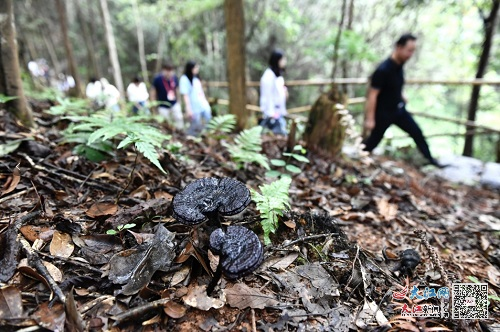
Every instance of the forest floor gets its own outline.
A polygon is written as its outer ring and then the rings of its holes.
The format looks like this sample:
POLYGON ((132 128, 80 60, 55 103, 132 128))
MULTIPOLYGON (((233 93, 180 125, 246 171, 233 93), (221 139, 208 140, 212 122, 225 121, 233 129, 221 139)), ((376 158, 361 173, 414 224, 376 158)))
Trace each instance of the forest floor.
MULTIPOLYGON (((67 123, 37 110, 36 114, 37 129, 29 131, 18 124, 5 112, 1 110, 0 143, 29 138, 12 152, 0 158, 0 295, 0 331, 45 329, 49 330, 134 331, 343 331, 357 330, 398 331, 498 331, 500 327, 500 207, 499 192, 447 182, 403 162, 376 157, 369 162, 340 157, 332 161, 308 152, 310 163, 299 165, 303 172, 293 177, 290 193, 291 208, 280 221, 276 234, 271 235, 272 244, 264 247, 265 259, 261 267, 249 276, 234 281, 222 278, 211 297, 206 295, 206 286, 211 280, 214 258, 207 250, 205 228, 190 229, 173 219, 170 203, 177 192, 196 179, 204 177, 232 177, 255 189, 266 182, 263 168, 252 165, 237 171, 224 147, 216 140, 194 140, 174 132, 172 140, 182 143, 179 153, 165 153, 162 164, 169 174, 165 176, 145 158, 139 157, 135 168, 136 155, 132 149, 115 151, 115 157, 96 164, 72 153, 72 146, 59 144, 61 130, 67 123), (474 281, 487 284, 490 296, 487 319, 453 320, 446 296, 440 299, 425 291, 426 287, 437 290, 454 282, 470 283, 474 281), (401 310, 420 310, 424 308, 435 311, 437 318, 401 316, 401 310), (151 278, 146 287, 136 288, 129 280, 151 278), (417 286, 421 300, 403 291, 417 286), (166 254, 174 254, 173 259, 164 262, 166 254), (118 231, 115 235, 106 234, 111 228, 118 231), (120 231, 121 224, 131 228, 120 231)), ((251 228, 262 238, 259 214, 253 201, 236 222, 251 228)), ((264 135, 263 153, 272 158, 280 158, 287 141, 264 135)), ((474 307, 455 307, 456 312, 466 316, 480 306, 474 307)))

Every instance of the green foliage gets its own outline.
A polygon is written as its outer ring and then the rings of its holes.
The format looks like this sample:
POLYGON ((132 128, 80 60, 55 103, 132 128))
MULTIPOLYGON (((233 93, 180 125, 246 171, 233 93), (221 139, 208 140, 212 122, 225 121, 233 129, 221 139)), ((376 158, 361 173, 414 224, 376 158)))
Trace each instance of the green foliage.
POLYGON ((257 209, 259 210, 261 218, 261 223, 264 233, 264 242, 266 245, 271 243, 269 236, 270 233, 274 233, 278 227, 278 217, 282 216, 285 210, 290 207, 289 202, 289 189, 291 182, 291 177, 282 177, 282 178, 271 183, 260 186, 259 187, 261 194, 252 189, 251 191, 253 200, 256 202, 257 209))
POLYGON ((118 225, 116 230, 112 229, 106 231, 106 234, 111 235, 115 235, 121 233, 121 231, 135 227, 137 225, 134 223, 129 223, 131 224, 119 225, 118 225))
POLYGON ((57 97, 58 105, 52 107, 46 111, 49 114, 56 116, 71 116, 86 115, 90 113, 90 106, 87 100, 78 98, 63 98, 57 97))
POLYGON ((170 139, 171 137, 162 133, 160 130, 140 121, 148 118, 143 116, 121 117, 112 117, 111 119, 103 113, 97 113, 89 117, 79 116, 67 117, 78 123, 71 127, 71 132, 65 132, 66 141, 78 142, 84 145, 84 152, 88 152, 90 146, 93 152, 100 151, 103 146, 107 146, 111 139, 119 135, 124 137, 116 148, 121 149, 133 144, 138 152, 140 152, 164 173, 165 172, 160 163, 158 157, 157 149, 162 147, 163 142, 170 139), (86 139, 86 142, 81 140, 86 139))
POLYGON ((279 170, 274 169, 266 172, 266 176, 271 178, 276 177, 289 177, 293 174, 297 174, 301 172, 300 168, 290 163, 291 159, 294 159, 302 163, 309 163, 309 159, 303 155, 307 151, 300 145, 296 145, 293 149, 293 151, 299 151, 300 153, 283 153, 283 156, 287 157, 286 160, 280 159, 271 159, 270 162, 272 165, 285 170, 285 172, 282 172, 279 170))
POLYGON ((212 118, 207 125, 205 129, 207 135, 211 137, 217 138, 221 138, 233 131, 236 125, 236 116, 233 114, 226 114, 224 115, 219 115, 212 118))
POLYGON ((237 165, 238 169, 243 168, 248 163, 256 163, 268 170, 270 169, 267 157, 260 153, 261 149, 262 140, 261 136, 262 128, 261 126, 257 126, 243 131, 234 139, 234 144, 224 144, 228 150, 232 159, 237 165))
POLYGON ((12 100, 14 100, 18 98, 17 96, 8 96, 1 94, 0 95, 0 103, 6 103, 12 100))

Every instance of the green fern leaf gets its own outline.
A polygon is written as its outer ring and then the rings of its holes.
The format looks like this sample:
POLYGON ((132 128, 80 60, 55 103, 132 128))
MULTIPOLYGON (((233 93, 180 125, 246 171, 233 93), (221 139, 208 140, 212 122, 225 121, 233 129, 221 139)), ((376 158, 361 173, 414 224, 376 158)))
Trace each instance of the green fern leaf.
POLYGON ((290 207, 289 202, 289 189, 291 182, 291 178, 287 177, 282 177, 282 178, 269 184, 259 186, 261 194, 252 189, 251 191, 253 200, 256 202, 257 209, 259 210, 261 218, 261 223, 264 233, 264 242, 266 245, 271 243, 269 236, 270 233, 274 233, 278 227, 278 217, 282 216, 285 210, 290 207))
POLYGON ((238 168, 242 168, 246 163, 257 163, 268 171, 270 168, 267 157, 260 153, 262 141, 261 135, 262 127, 258 126, 242 131, 235 139, 235 144, 224 144, 228 150, 232 159, 238 166, 238 168))
POLYGON ((226 114, 224 115, 220 115, 212 118, 209 122, 206 127, 206 131, 208 135, 213 136, 219 133, 227 134, 232 132, 236 125, 236 116, 232 114, 226 114))
POLYGON ((163 168, 160 163, 158 158, 158 154, 155 148, 152 144, 147 142, 142 141, 140 142, 136 142, 135 145, 136 149, 140 152, 157 167, 164 173, 167 174, 167 173, 163 168))

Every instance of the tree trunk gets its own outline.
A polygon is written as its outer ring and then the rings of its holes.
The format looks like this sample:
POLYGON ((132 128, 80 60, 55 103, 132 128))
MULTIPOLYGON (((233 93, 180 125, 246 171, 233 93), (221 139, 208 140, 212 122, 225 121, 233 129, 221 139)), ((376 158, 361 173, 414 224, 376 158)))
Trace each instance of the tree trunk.
MULTIPOLYGON (((351 30, 354 17, 354 1, 356 0, 350 0, 349 8, 348 13, 346 30, 351 30)), ((344 58, 341 63, 342 69, 342 77, 346 78, 350 77, 349 74, 349 62, 348 60, 344 58)), ((344 86, 343 84, 343 92, 349 96, 351 96, 350 91, 352 90, 350 85, 345 84, 344 86)))
POLYGON ((77 17, 84 39, 85 44, 87 49, 87 56, 89 67, 88 74, 87 72, 88 77, 86 78, 90 79, 91 77, 95 78, 99 78, 101 76, 97 65, 96 54, 94 46, 89 29, 86 21, 84 17, 78 1, 76 1, 76 9, 77 17))
POLYGON ((69 95, 77 97, 83 97, 83 92, 76 63, 73 52, 73 49, 69 39, 68 30, 67 16, 66 12, 65 3, 61 0, 56 0, 56 4, 60 22, 61 32, 63 37, 63 41, 69 66, 69 70, 70 74, 74 79, 75 83, 75 87, 69 90, 69 95))
POLYGON ((330 91, 321 95, 312 107, 309 116, 304 135, 304 139, 309 150, 318 152, 326 155, 330 157, 335 157, 341 150, 345 135, 345 129, 340 123, 341 115, 337 112, 343 108, 346 103, 346 97, 338 89, 336 85, 333 85, 330 91))
MULTIPOLYGON (((496 20, 500 6, 500 0, 493 0, 491 11, 488 17, 483 17, 484 40, 481 54, 479 60, 475 78, 479 79, 483 78, 487 66, 496 25, 496 20)), ((471 121, 475 121, 479 101, 481 85, 474 85, 472 89, 471 97, 468 109, 468 115, 467 120, 471 121)), ((474 127, 467 126, 466 128, 467 136, 466 134, 463 154, 465 156, 473 156, 474 127)))
POLYGON ((160 26, 160 30, 158 38, 157 55, 155 67, 155 73, 156 73, 160 72, 163 60, 163 56, 165 45, 165 29, 160 26))
POLYGON ((146 59, 144 41, 144 34, 142 25, 141 20, 141 16, 139 10, 138 3, 137 5, 137 0, 132 0, 133 7, 137 33, 139 53, 139 56, 143 80, 149 81, 148 72, 147 70, 146 59))
POLYGON ((51 35, 50 34, 48 27, 47 28, 47 29, 42 30, 42 38, 44 43, 46 47, 53 66, 56 75, 62 72, 61 68, 61 64, 58 58, 53 44, 51 40, 47 37, 51 35))
POLYGON ((242 0, 224 0, 224 9, 226 26, 227 58, 227 71, 229 90, 229 101, 230 99, 229 109, 230 113, 237 116, 237 127, 239 131, 245 129, 249 115, 246 109, 246 90, 245 67, 245 28, 243 2, 242 0))
POLYGON ((335 78, 338 64, 338 51, 340 44, 341 36, 343 28, 345 18, 346 10, 346 4, 347 0, 343 0, 342 5, 341 16, 340 21, 338 25, 338 29, 336 37, 334 43, 333 65, 332 72, 332 79, 334 79, 335 78))
POLYGON ((11 112, 26 126, 33 126, 33 115, 25 97, 22 85, 17 47, 16 34, 12 0, 2 0, 0 3, 0 87, 0 93, 7 96, 18 97, 6 103, 7 109, 11 112))
POLYGON ((108 7, 107 0, 100 0, 101 9, 102 11, 105 28, 106 36, 111 64, 112 64, 115 84, 120 93, 123 98, 124 95, 124 87, 122 78, 121 69, 119 62, 117 49, 113 31, 108 7))

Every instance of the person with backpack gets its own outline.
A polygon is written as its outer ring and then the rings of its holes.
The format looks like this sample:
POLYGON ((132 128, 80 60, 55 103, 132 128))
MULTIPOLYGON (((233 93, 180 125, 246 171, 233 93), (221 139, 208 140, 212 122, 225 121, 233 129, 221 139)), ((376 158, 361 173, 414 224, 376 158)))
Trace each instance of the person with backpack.
POLYGON ((211 118, 211 108, 205 96, 199 75, 199 66, 193 61, 188 61, 185 66, 184 75, 180 78, 179 89, 185 103, 186 115, 190 122, 190 125, 187 131, 187 135, 197 136, 200 134, 206 124, 211 118))
POLYGON ((265 71, 260 81, 260 108, 263 113, 263 119, 260 123, 261 126, 270 130, 277 135, 287 135, 286 125, 286 121, 284 117, 287 113, 286 106, 286 101, 288 94, 284 79, 282 75, 286 66, 286 59, 282 51, 276 50, 273 51, 269 60, 269 66, 265 71))
POLYGON ((166 118, 176 129, 180 130, 184 129, 184 122, 181 107, 177 100, 178 79, 175 73, 173 65, 169 64, 164 64, 162 67, 161 73, 154 78, 151 91, 151 99, 156 100, 159 104, 157 108, 159 114, 166 118))

